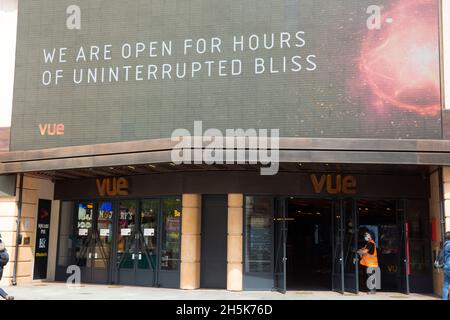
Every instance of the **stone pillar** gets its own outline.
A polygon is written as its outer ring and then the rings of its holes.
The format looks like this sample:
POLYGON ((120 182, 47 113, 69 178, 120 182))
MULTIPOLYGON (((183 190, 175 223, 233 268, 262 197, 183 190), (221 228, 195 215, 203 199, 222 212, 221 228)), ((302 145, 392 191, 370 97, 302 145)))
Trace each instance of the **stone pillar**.
POLYGON ((182 224, 181 247, 181 259, 180 282, 180 289, 198 289, 200 286, 200 265, 201 253, 200 249, 201 243, 201 194, 182 194, 182 224))
POLYGON ((16 197, 0 198, 0 232, 2 236, 2 241, 4 242, 10 258, 9 262, 4 269, 1 284, 10 284, 12 280, 14 266, 17 262, 17 271, 16 278, 17 284, 30 283, 33 279, 34 248, 35 240, 36 217, 37 209, 37 179, 25 176, 23 182, 22 207, 22 214, 20 228, 19 232, 22 236, 22 242, 18 248, 18 258, 15 262, 15 256, 17 233, 18 205, 19 191, 19 178, 17 178, 16 193, 16 197))
POLYGON ((244 199, 243 194, 228 194, 228 226, 227 249, 227 290, 238 291, 243 291, 243 214, 243 207, 244 199))

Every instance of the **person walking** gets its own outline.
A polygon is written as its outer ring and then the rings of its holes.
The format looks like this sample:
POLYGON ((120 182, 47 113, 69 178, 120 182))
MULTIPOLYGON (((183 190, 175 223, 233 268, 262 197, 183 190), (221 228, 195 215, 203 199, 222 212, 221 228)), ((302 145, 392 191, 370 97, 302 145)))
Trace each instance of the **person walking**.
POLYGON ((379 265, 378 262, 377 251, 376 244, 369 232, 364 232, 364 240, 366 241, 366 245, 362 248, 357 251, 361 258, 359 263, 365 268, 365 272, 367 275, 367 283, 369 291, 368 294, 375 294, 378 286, 376 282, 378 278, 376 275, 375 279, 375 283, 370 287, 368 281, 373 273, 369 273, 369 268, 374 268, 378 270, 379 265))
POLYGON ((450 232, 446 232, 445 235, 445 241, 442 249, 443 251, 444 263, 443 267, 444 273, 443 296, 443 300, 449 300, 450 280, 450 232))
MULTIPOLYGON (((1 239, 1 234, 0 237, 0 280, 2 279, 3 271, 4 266, 8 263, 9 259, 9 256, 6 250, 5 244, 3 243, 1 239)), ((1 288, 0 289, 0 296, 4 298, 6 300, 14 300, 14 297, 9 295, 1 288)))

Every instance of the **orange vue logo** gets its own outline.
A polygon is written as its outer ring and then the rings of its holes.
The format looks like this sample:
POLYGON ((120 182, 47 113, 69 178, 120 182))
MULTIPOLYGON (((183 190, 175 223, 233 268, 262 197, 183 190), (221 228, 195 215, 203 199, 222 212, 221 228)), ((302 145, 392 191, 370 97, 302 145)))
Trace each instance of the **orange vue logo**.
POLYGON ((346 176, 339 175, 321 175, 319 179, 314 173, 310 177, 315 193, 321 193, 324 189, 329 194, 341 194, 339 193, 348 194, 355 194, 357 185, 356 177, 350 175, 346 176))
POLYGON ((60 123, 59 124, 53 123, 54 124, 46 123, 44 124, 39 124, 39 129, 41 136, 47 136, 45 135, 51 136, 60 135, 64 135, 64 124, 60 123))
POLYGON ((112 178, 96 179, 97 190, 99 195, 103 197, 104 196, 125 196, 129 193, 128 189, 129 187, 128 180, 123 177, 118 178, 112 178))

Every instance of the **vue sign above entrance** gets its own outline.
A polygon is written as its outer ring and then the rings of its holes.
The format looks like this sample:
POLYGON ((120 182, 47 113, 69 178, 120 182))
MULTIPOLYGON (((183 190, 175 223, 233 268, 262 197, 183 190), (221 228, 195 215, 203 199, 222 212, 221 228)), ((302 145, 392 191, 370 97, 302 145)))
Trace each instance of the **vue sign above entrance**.
POLYGON ((329 174, 327 175, 323 174, 318 178, 316 174, 312 174, 310 177, 315 193, 322 193, 325 186, 325 191, 329 194, 355 194, 357 184, 356 177, 350 175, 346 176, 340 175, 341 174, 335 175, 329 174))
POLYGON ((119 178, 110 178, 96 179, 97 190, 99 195, 103 197, 104 196, 108 196, 112 197, 117 196, 127 196, 129 193, 128 187, 129 189, 128 179, 121 177, 119 178))

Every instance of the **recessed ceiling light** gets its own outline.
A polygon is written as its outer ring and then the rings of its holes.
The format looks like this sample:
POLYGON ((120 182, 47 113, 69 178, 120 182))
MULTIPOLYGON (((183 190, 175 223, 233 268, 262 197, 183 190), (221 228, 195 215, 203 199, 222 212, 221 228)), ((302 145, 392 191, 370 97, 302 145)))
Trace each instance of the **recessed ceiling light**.
POLYGON ((156 168, 156 166, 151 164, 147 165, 152 168, 156 168))
POLYGON ((129 169, 135 170, 135 167, 133 166, 128 166, 129 169))

